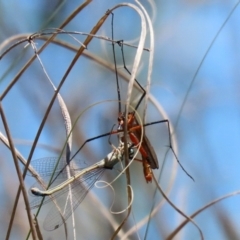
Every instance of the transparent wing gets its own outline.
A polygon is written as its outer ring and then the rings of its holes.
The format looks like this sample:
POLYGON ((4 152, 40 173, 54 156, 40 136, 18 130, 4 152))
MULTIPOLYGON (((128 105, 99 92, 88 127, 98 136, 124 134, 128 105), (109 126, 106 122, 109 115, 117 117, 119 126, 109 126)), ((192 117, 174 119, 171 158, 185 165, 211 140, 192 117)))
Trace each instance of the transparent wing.
MULTIPOLYGON (((72 183, 68 185, 59 191, 49 196, 43 197, 33 195, 29 190, 30 199, 30 206, 32 209, 40 207, 40 205, 48 203, 52 205, 50 211, 47 215, 43 225, 45 230, 51 231, 59 227, 70 217, 73 212, 83 200, 87 194, 90 189, 94 184, 101 176, 104 170, 105 169, 99 168, 101 169, 95 169, 91 171, 84 174, 78 178, 72 183)), ((32 167, 36 170, 41 177, 45 183, 47 187, 52 175, 59 157, 48 157, 46 158, 38 159, 31 162, 32 167)), ((49 187, 51 188, 56 186, 65 181, 68 177, 66 166, 66 162, 65 158, 61 158, 53 176, 53 181, 49 187)), ((81 171, 86 165, 84 161, 78 160, 73 160, 70 164, 70 170, 71 176, 75 175, 81 171)), ((38 183, 36 183, 31 187, 36 187, 42 190, 46 190, 38 183)))
MULTIPOLYGON (((44 157, 46 158, 42 158, 34 160, 31 161, 31 165, 41 177, 47 176, 51 176, 54 169, 58 161, 58 159, 59 161, 56 170, 56 175, 61 171, 66 173, 66 170, 64 170, 66 166, 66 158, 63 157, 59 159, 59 158, 57 157, 44 157)), ((86 165, 85 161, 77 159, 75 159, 70 162, 70 166, 72 170, 80 170, 86 167, 86 165)), ((32 177, 32 173, 27 175, 31 175, 32 177)))
MULTIPOLYGON (((83 175, 75 180, 71 185, 72 192, 80 192, 77 194, 83 194, 86 185, 90 185, 90 183, 96 181, 99 177, 98 175, 105 169, 95 169, 83 175)), ((42 196, 37 196, 31 193, 31 190, 29 190, 29 194, 32 199, 30 202, 30 207, 33 209, 38 207, 42 204, 45 204, 51 201, 53 200, 51 199, 56 199, 65 194, 69 192, 69 188, 68 186, 64 187, 64 188, 49 196, 44 197, 44 200, 42 196)), ((66 180, 66 176, 62 177, 62 175, 66 175, 61 173, 57 179, 50 185, 51 188, 56 186, 66 180)), ((39 183, 35 183, 30 189, 33 187, 37 187, 41 190, 45 190, 39 183)), ((50 180, 46 179, 50 177, 45 177, 44 180, 46 183, 50 180)), ((78 173, 76 170, 73 175, 78 173)))
MULTIPOLYGON (((100 168, 87 173, 77 179, 72 183, 65 187, 61 190, 49 196, 44 197, 43 204, 49 203, 50 201, 53 206, 50 211, 47 215, 43 225, 45 230, 51 231, 57 228, 62 225, 64 221, 65 221, 70 217, 73 212, 83 200, 91 188, 94 184, 101 176, 104 170, 104 169, 100 168)), ((43 197, 38 196, 34 196, 34 198, 30 204, 31 208, 38 208, 41 203, 43 197)), ((54 185, 61 183, 58 178, 54 183, 54 185)))

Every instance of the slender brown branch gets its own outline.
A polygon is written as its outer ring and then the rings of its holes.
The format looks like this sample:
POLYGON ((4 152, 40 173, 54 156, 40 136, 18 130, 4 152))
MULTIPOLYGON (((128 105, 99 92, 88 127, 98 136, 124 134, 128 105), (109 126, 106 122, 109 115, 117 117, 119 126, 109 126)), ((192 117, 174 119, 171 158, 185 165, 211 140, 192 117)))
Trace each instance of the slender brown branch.
POLYGON ((156 184, 156 186, 164 198, 170 205, 171 206, 180 214, 184 217, 189 221, 193 223, 193 225, 195 225, 199 232, 202 240, 204 239, 204 237, 202 231, 192 218, 192 217, 187 216, 187 215, 173 204, 164 192, 157 181, 153 173, 153 178, 156 184))
POLYGON ((34 240, 38 238, 37 237, 35 227, 33 223, 33 220, 31 216, 30 206, 29 204, 27 192, 24 185, 24 180, 22 176, 20 168, 18 162, 17 157, 12 139, 10 132, 10 130, 7 123, 7 119, 6 118, 3 109, 1 101, 0 103, 0 113, 3 123, 7 136, 10 146, 11 151, 13 158, 15 166, 19 180, 20 184, 19 188, 22 191, 25 204, 27 212, 27 214, 32 234, 34 240))
MULTIPOLYGON (((38 140, 46 120, 49 112, 51 108, 59 90, 61 86, 59 86, 59 87, 55 93, 53 98, 48 108, 49 111, 47 111, 43 119, 38 131, 32 147, 29 155, 28 160, 23 173, 23 179, 25 178, 27 171, 29 165, 34 151, 38 140)), ((25 65, 19 72, 1 96, 0 101, 3 100, 14 84, 17 82, 20 77, 25 71, 32 63, 35 60, 36 56, 35 54, 25 65)), ((81 10, 89 4, 92 0, 88 0, 85 2, 76 9, 64 22, 60 27, 61 28, 65 27, 81 10)), ((17 206, 20 194, 20 185, 15 200, 15 201, 10 223, 8 228, 7 235, 6 239, 8 239, 10 235, 11 229, 17 206)), ((46 42, 39 50, 37 54, 38 54, 43 51, 55 36, 56 34, 50 37, 46 42)), ((63 83, 65 79, 61 82, 63 83)), ((31 228, 32 230, 32 225, 31 228)))
MULTIPOLYGON (((34 140, 33 146, 30 152, 28 163, 30 163, 31 158, 33 154, 34 149, 40 136, 40 134, 42 130, 47 118, 49 113, 58 94, 63 84, 67 78, 68 75, 71 71, 78 59, 82 54, 85 49, 86 48, 81 46, 78 51, 77 51, 75 56, 69 66, 63 77, 58 86, 52 98, 46 111, 43 119, 41 123, 38 131, 34 140)), ((91 34, 95 34, 99 29, 105 21, 107 18, 109 13, 107 12, 99 21, 94 27, 91 32, 91 34)), ((92 36, 88 36, 86 40, 84 41, 83 45, 86 46, 90 43, 93 38, 92 36)), ((27 172, 27 167, 29 166, 26 166, 25 169, 27 172)))
MULTIPOLYGON (((17 74, 14 78, 13 80, 6 89, 0 97, 0 100, 4 100, 3 99, 7 94, 13 86, 19 79, 21 76, 25 71, 32 63, 35 60, 36 56, 34 55, 25 65, 17 74)), ((79 7, 71 14, 70 15, 63 23, 63 24, 60 25, 60 29, 65 27, 80 11, 89 4, 92 0, 88 0, 79 7)), ((52 35, 46 42, 38 51, 37 54, 40 54, 47 46, 51 41, 57 34, 58 33, 56 33, 52 35)))
MULTIPOLYGON (((216 199, 213 201, 207 204, 201 208, 199 209, 189 217, 192 219, 202 212, 210 207, 215 204, 221 201, 230 197, 232 197, 236 195, 239 195, 240 193, 240 191, 236 191, 236 192, 231 193, 217 199, 216 199)), ((166 239, 166 240, 170 240, 174 238, 179 231, 190 221, 187 219, 181 223, 166 239)))

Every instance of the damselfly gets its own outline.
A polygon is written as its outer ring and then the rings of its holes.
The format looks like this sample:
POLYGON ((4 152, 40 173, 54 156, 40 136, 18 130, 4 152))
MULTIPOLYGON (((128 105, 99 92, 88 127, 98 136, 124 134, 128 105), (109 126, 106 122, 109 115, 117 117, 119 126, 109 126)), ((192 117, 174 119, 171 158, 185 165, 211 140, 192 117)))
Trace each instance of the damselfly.
MULTIPOLYGON (((43 200, 43 204, 47 203, 51 201, 56 201, 58 207, 54 206, 47 215, 43 225, 46 230, 52 230, 56 229, 60 226, 70 217, 73 212, 83 200, 91 188, 94 184, 102 175, 105 169, 111 169, 119 162, 123 161, 124 145, 121 141, 120 145, 107 155, 105 158, 89 167, 83 169, 79 169, 74 172, 72 177, 64 181, 62 181, 61 175, 67 174, 66 173, 64 168, 59 171, 56 171, 55 175, 57 178, 50 184, 51 188, 47 190, 45 189, 41 190, 40 186, 31 188, 31 193, 37 197, 31 202, 31 208, 36 208, 40 206, 43 200), (69 190, 70 185, 72 196, 72 200, 73 206, 71 206, 70 202, 65 199, 64 194, 68 194, 69 190)), ((130 143, 128 144, 129 156, 132 159, 134 151, 130 143)), ((46 181, 50 177, 47 173, 43 177, 46 181)), ((44 166, 48 169, 48 165, 47 161, 44 161, 44 166)), ((57 158, 53 158, 50 164, 57 161, 57 158)), ((74 164, 73 160, 70 164, 74 164)), ((34 160, 33 165, 34 167, 34 160)))

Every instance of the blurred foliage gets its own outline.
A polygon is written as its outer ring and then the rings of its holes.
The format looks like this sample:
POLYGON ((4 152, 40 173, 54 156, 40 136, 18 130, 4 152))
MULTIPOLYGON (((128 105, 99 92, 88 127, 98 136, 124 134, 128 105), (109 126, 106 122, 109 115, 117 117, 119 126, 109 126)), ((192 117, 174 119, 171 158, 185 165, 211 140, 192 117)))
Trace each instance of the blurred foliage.
MULTIPOLYGON (((170 151, 163 166, 164 156, 169 147, 167 128, 161 124, 145 128, 146 132, 158 156, 159 165, 163 167, 159 183, 167 193, 172 202, 186 214, 190 215, 215 199, 238 190, 240 129, 239 93, 239 26, 240 6, 228 17, 238 1, 191 1, 142 1, 153 21, 155 36, 155 46, 151 93, 163 107, 174 127, 173 131, 177 141, 178 157, 185 168, 194 177, 195 183, 177 166, 173 168, 174 159, 170 151), (227 21, 220 33, 216 35, 226 19, 227 21), (176 177, 171 178, 176 171, 176 177), (194 76, 200 66, 195 79, 194 76)), ((54 93, 48 82, 39 63, 35 60, 7 95, 2 102, 15 145, 23 155, 27 158, 38 128, 51 98, 54 93)), ((123 238, 125 233, 132 229, 133 233, 128 239, 138 239, 135 226, 144 219, 143 227, 137 230, 141 240, 145 237, 149 213, 153 207, 162 204, 151 219, 146 239, 166 239, 185 219, 165 202, 159 192, 155 195, 156 187, 154 183, 146 184, 142 171, 141 164, 135 163, 131 167, 131 182, 134 192, 133 214, 124 226, 118 237, 123 238)), ((58 27, 79 5, 79 1, 0 1, 0 43, 17 34, 34 33, 46 28, 58 27)), ((81 57, 71 72, 60 92, 68 108, 73 122, 88 107, 97 102, 116 99, 115 73, 86 57, 81 57)), ((78 236, 82 239, 108 239, 125 216, 108 214, 103 216, 102 207, 108 209, 112 202, 112 194, 110 190, 93 188, 76 212, 78 236)), ((238 227, 239 217, 239 197, 232 197, 201 213, 194 219, 203 232, 205 239, 238 239, 240 235, 238 227)), ((109 131, 116 122, 117 115, 116 102, 110 103, 104 102, 91 108, 82 115, 73 132, 73 147, 75 151, 87 139, 109 131)), ((1 143, 1 203, 0 207, 1 221, 1 234, 5 235, 18 185, 18 180, 10 151, 1 143)), ((58 155, 65 141, 65 134, 59 106, 55 103, 42 133, 33 158, 38 158, 58 155)), ((51 44, 40 55, 46 69, 53 82, 57 87, 75 53, 62 47, 51 44)), ((17 73, 34 53, 28 43, 23 43, 7 54, 1 61, 1 95, 17 73)), ((114 39, 128 41, 136 46, 140 28, 139 18, 135 12, 127 8, 114 11, 114 39)), ((64 30, 89 32, 103 14, 120 1, 110 1, 97 0, 90 3, 64 30)), ((106 138, 90 142, 78 156, 91 164, 103 158, 111 149, 106 138)), ((24 239, 29 229, 24 203, 21 198, 18 206, 10 239, 24 239)), ((109 64, 113 62, 111 44, 94 38, 86 50, 106 60, 109 64)), ((127 206, 127 200, 125 176, 114 184, 117 201, 115 207, 119 210, 127 206)), ((199 234, 194 225, 189 223, 178 233, 178 239, 199 239, 199 234)), ((137 80, 142 84, 146 83, 148 52, 144 52, 137 80)), ((147 115, 147 121, 163 120, 154 105, 149 103, 147 115)), ((44 239, 63 239, 63 228, 51 232, 42 231, 44 239)), ((125 46, 125 57, 130 71, 136 50, 125 46)), ((109 18, 97 35, 111 37, 111 21, 109 18)), ((41 227, 49 207, 45 206, 37 221, 41 227)), ((80 47, 70 36, 62 35, 60 39, 80 47)), ((119 71, 123 71, 120 52, 118 48, 116 52, 119 71)), ((112 179, 119 171, 106 171, 105 180, 112 179)), ((124 100, 126 84, 121 80, 121 87, 124 100)), ((28 176, 26 183, 29 188, 34 181, 28 176)), ((38 50, 42 46, 43 41, 36 40, 38 50)), ((160 176, 160 171, 154 171, 156 176, 160 176)), ((79 36, 80 41, 84 41, 85 37, 79 36)), ((1 132, 5 133, 4 129, 1 123, 1 132)), ((149 48, 149 38, 145 45, 149 48)))

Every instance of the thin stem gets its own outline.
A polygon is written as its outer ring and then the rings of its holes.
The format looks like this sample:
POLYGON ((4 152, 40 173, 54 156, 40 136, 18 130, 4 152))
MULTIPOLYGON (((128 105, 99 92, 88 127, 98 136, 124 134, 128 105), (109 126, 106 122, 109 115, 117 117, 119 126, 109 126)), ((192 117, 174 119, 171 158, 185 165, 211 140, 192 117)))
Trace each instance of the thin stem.
MULTIPOLYGON (((27 192, 25 188, 24 181, 18 162, 17 157, 12 139, 10 132, 10 130, 7 123, 7 119, 6 118, 3 109, 1 101, 0 104, 0 114, 2 118, 3 123, 9 142, 12 155, 17 173, 19 179, 21 191, 22 191, 25 204, 27 212, 28 219, 32 233, 32 236, 34 240, 37 239, 36 230, 32 219, 28 197, 27 192)), ((8 239, 10 235, 10 231, 8 236, 8 233, 6 239, 8 239)), ((19 191, 18 198, 20 194, 20 192, 19 191)))

